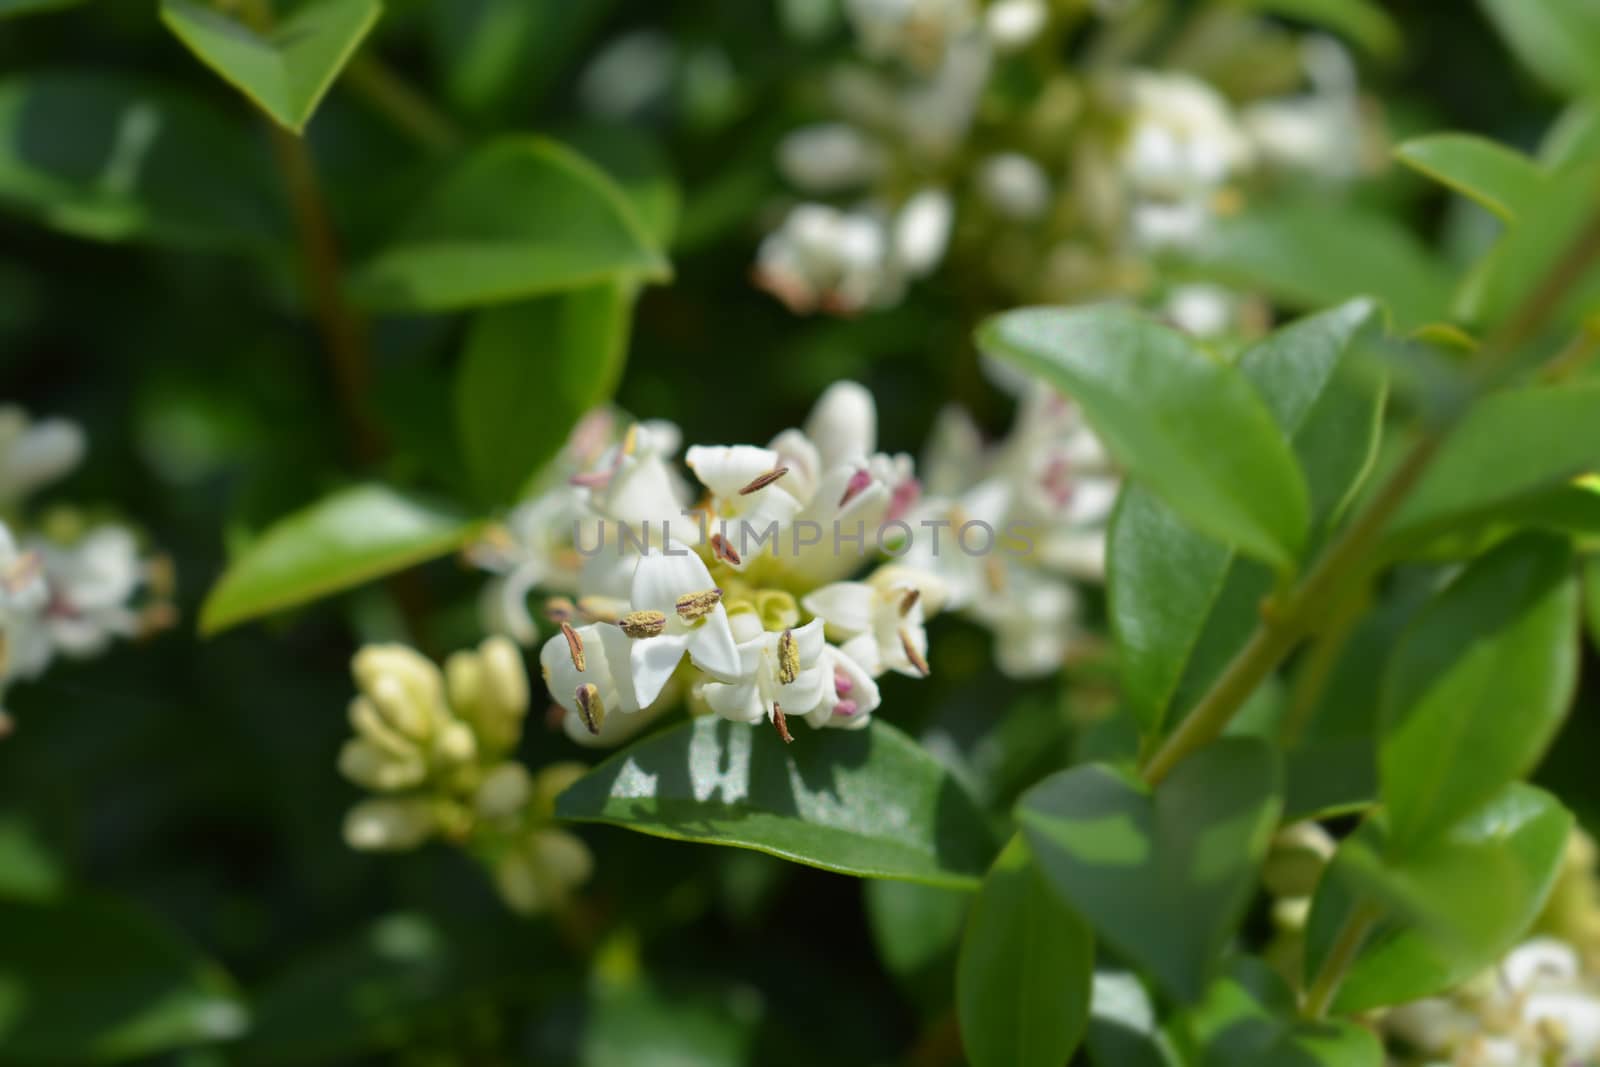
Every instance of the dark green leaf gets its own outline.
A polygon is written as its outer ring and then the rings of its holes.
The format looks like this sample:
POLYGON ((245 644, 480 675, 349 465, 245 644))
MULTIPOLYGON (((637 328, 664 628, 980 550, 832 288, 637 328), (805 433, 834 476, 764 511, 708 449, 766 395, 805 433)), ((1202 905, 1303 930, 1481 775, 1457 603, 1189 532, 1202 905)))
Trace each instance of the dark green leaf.
POLYGON ((1561 864, 1573 817, 1553 797, 1533 787, 1515 782, 1442 836, 1400 856, 1387 846, 1378 823, 1370 822, 1344 842, 1317 889, 1306 933, 1306 981, 1316 974, 1354 909, 1376 907, 1381 918, 1343 981, 1332 1009, 1339 1014, 1355 1013, 1431 995, 1456 986, 1499 958, 1523 936, 1541 909, 1561 864))
POLYGON ((1522 498, 1552 488, 1600 465, 1600 421, 1593 416, 1600 407, 1600 382, 1567 385, 1526 387, 1489 394, 1466 413, 1393 521, 1387 535, 1394 552, 1427 541, 1443 529, 1496 513, 1522 498))
POLYGON ((1381 705, 1380 794, 1387 808, 1394 843, 1403 848, 1439 832, 1485 802, 1507 782, 1530 771, 1560 725, 1576 688, 1578 606, 1571 552, 1565 542, 1542 535, 1528 535, 1505 544, 1467 569, 1424 609, 1387 668, 1381 705))
POLYGON ((1083 1037, 1088 1018, 1093 975, 1093 941, 1088 926, 1056 897, 1034 866, 1025 843, 1019 835, 1000 853, 977 895, 963 939, 957 975, 957 1007, 963 1046, 973 1067, 1058 1067, 1069 1059, 1083 1037))
POLYGON ((394 242, 358 269, 352 283, 357 297, 379 310, 434 312, 507 302, 619 280, 665 280, 671 270, 623 194, 607 176, 583 158, 553 142, 529 137, 507 137, 484 146, 447 175, 409 215, 394 242))
POLYGON ((878 960, 908 996, 927 1015, 941 1014, 950 1006, 959 942, 972 896, 969 892, 910 882, 875 879, 863 883, 865 911, 878 960))
POLYGON ((463 458, 483 500, 495 505, 514 503, 545 463, 557 454, 573 426, 586 411, 609 400, 619 380, 625 358, 632 301, 631 287, 621 282, 611 282, 480 312, 473 321, 465 343, 455 387, 456 419, 463 458))
POLYGON ((980 347, 1040 376, 1077 399, 1109 448, 1137 479, 1201 531, 1280 567, 1290 567, 1305 541, 1308 522, 1306 485, 1279 429, 1248 383, 1237 372, 1195 348, 1184 336, 1127 309, 1107 306, 1075 309, 1029 308, 991 317, 978 331, 980 347))
POLYGON ((1110 943, 1146 969, 1178 998, 1198 1000, 1245 909, 1281 806, 1275 752, 1253 738, 1227 738, 1184 760, 1154 792, 1122 771, 1098 764, 1062 771, 1035 786, 1020 800, 1017 813, 1039 867, 1056 891, 1110 943))
POLYGON ((1341 34, 1379 58, 1393 58, 1401 48, 1400 29, 1381 5, 1373 0, 1234 0, 1237 4, 1310 23, 1341 34))
POLYGON ((1243 957, 1230 962, 1229 974, 1215 982, 1192 1016, 1193 1029, 1203 1048, 1201 1067, 1383 1067, 1385 1060, 1382 1044, 1371 1031, 1349 1020, 1311 1021, 1297 1019, 1293 995, 1264 961, 1243 957))
POLYGON ((1540 195, 1544 177, 1537 163, 1523 154, 1482 137, 1464 134, 1435 134, 1406 141, 1395 149, 1395 156, 1403 163, 1483 205, 1504 220, 1512 220, 1540 195))
POLYGON ((1393 218, 1350 207, 1320 202, 1295 202, 1262 207, 1220 222, 1193 257, 1194 264, 1203 274, 1238 285, 1257 289, 1296 309, 1314 310, 1364 295, 1383 302, 1403 330, 1445 318, 1450 304, 1451 274, 1419 241, 1393 218))
POLYGON ((533 107, 564 71, 585 59, 584 40, 603 23, 615 0, 589 0, 583 3, 530 3, 525 0, 453 0, 449 3, 428 5, 432 28, 427 39, 436 56, 442 91, 455 108, 473 116, 513 116, 533 107))
POLYGON ((9 1062, 46 1060, 81 1063, 127 1059, 237 1037, 248 1025, 248 1015, 224 974, 151 916, 115 898, 70 892, 49 900, 0 899, 0 1057, 9 1062))
POLYGON ((81 4, 85 0, 0 0, 0 18, 16 15, 22 15, 60 10, 81 4))
POLYGON ((200 631, 207 636, 246 620, 296 606, 452 552, 463 544, 473 532, 475 522, 453 511, 375 483, 342 490, 270 526, 230 566, 208 595, 201 612, 200 631))
POLYGON ((241 128, 207 102, 150 82, 112 74, 51 73, 13 76, 0 82, 0 201, 60 231, 99 241, 144 240, 187 247, 260 248, 276 245, 286 227, 279 214, 268 158, 241 128))
MULTIPOLYGON (((1600 194, 1600 160, 1584 160, 1558 170, 1545 180, 1536 198, 1517 217, 1473 273, 1457 298, 1457 317, 1488 327, 1509 322, 1520 310, 1540 298, 1541 289, 1560 267, 1584 227, 1592 221, 1600 194)), ((1600 298, 1600 271, 1592 267, 1568 281, 1560 305, 1543 316, 1545 322, 1563 326, 1575 325, 1594 310, 1600 298)))
POLYGON ((1575 95, 1600 88, 1600 10, 1589 0, 1479 0, 1481 6, 1524 66, 1552 89, 1575 95))
POLYGON ((300 134, 345 64, 378 19, 382 8, 380 0, 310 0, 266 33, 195 0, 161 0, 161 18, 168 28, 202 61, 284 127, 300 134))
POLYGON ((786 746, 773 730, 702 717, 650 736, 608 759, 561 795, 556 806, 559 818, 608 823, 661 837, 750 848, 804 864, 863 877, 891 878, 959 888, 974 888, 995 851, 989 832, 973 801, 943 767, 905 735, 878 719, 862 731, 823 730, 805 733, 786 746))

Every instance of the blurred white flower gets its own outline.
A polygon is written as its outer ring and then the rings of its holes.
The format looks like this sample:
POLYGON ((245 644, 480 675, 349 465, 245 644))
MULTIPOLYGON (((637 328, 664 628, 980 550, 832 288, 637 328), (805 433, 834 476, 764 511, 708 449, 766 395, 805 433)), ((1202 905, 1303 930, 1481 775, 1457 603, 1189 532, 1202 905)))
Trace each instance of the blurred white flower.
POLYGON ((1301 45, 1304 65, 1313 91, 1293 98, 1258 101, 1245 108, 1241 116, 1243 127, 1266 165, 1318 176, 1338 182, 1356 177, 1363 170, 1363 127, 1355 66, 1347 50, 1335 40, 1323 35, 1311 35, 1301 45))
POLYGON ((607 118, 626 119, 652 108, 667 96, 676 72, 678 55, 671 38, 661 31, 640 29, 626 34, 610 42, 588 63, 579 76, 577 90, 579 100, 588 112, 607 118))
POLYGON ((877 177, 884 167, 884 153, 879 145, 856 127, 842 122, 829 122, 802 127, 786 135, 778 147, 778 167, 785 179, 804 192, 812 194, 828 194, 860 186, 877 177))
POLYGON ((900 61, 913 68, 924 71, 936 67, 943 57, 951 39, 969 30, 975 22, 976 14, 972 0, 845 0, 845 9, 864 53, 873 58, 900 61))
POLYGON ((1049 9, 1045 0, 994 0, 986 9, 984 15, 985 28, 996 49, 1002 52, 1016 51, 1026 47, 1036 39, 1049 21, 1049 9))
POLYGON ((925 189, 910 197, 896 215, 894 226, 894 249, 897 267, 911 277, 921 277, 933 271, 943 259, 948 243, 953 222, 954 206, 949 194, 939 189, 925 189))
POLYGON ((1012 151, 988 156, 979 165, 978 188, 986 204, 998 215, 1016 221, 1031 221, 1043 217, 1049 210, 1052 200, 1050 182, 1042 167, 1027 156, 1012 151))
POLYGON ((822 204, 800 204, 790 212, 779 229, 765 237, 758 250, 755 271, 756 281, 798 314, 821 310, 842 314, 857 313, 897 293, 888 263, 889 239, 882 217, 863 211, 847 212, 822 204))
POLYGON ((1219 286, 1197 283, 1174 286, 1169 292, 1163 306, 1164 315, 1171 323, 1192 336, 1202 339, 1212 339, 1227 335, 1235 326, 1239 302, 1238 294, 1219 286))
POLYGON ((1252 163, 1252 146, 1243 134, 1223 97, 1206 83, 1186 75, 1144 71, 1127 75, 1122 86, 1128 110, 1128 127, 1121 153, 1123 172, 1138 195, 1177 199, 1213 189, 1252 163))
POLYGON ((79 425, 67 419, 51 418, 35 421, 21 408, 11 405, 0 406, 0 506, 13 506, 34 491, 66 475, 80 463, 86 451, 86 440, 79 425))

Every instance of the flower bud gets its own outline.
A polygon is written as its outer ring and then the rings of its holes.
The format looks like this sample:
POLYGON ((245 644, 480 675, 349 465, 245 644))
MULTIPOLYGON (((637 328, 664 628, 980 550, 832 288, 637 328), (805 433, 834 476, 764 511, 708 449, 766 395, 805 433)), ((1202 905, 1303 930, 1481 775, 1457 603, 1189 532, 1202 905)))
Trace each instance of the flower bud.
POLYGON ((435 831, 436 825, 431 806, 427 800, 418 798, 380 798, 362 801, 350 809, 344 821, 343 832, 346 843, 353 849, 364 851, 400 851, 414 848, 426 841, 435 831))
POLYGON ((437 667, 417 652, 403 645, 369 645, 358 651, 352 662, 352 672, 358 685, 377 707, 387 723, 402 735, 421 741, 449 719, 443 700, 443 679, 437 667))
POLYGON ((380 747, 363 738, 347 740, 339 753, 338 766, 341 774, 353 783, 375 791, 388 792, 414 787, 422 783, 427 777, 426 763, 419 752, 403 755, 380 747))
POLYGON ((489 772, 475 793, 473 802, 477 813, 486 818, 500 818, 516 814, 527 807, 534 793, 533 781, 523 765, 516 762, 507 762, 499 765, 489 772))
POLYGON ((1262 871, 1262 882, 1271 894, 1283 898, 1308 898, 1313 894, 1324 870, 1336 849, 1335 841, 1315 822, 1306 821, 1287 826, 1274 837, 1262 871))
POLYGON ((534 832, 506 852, 495 869, 496 885, 509 908, 522 914, 534 914, 559 908, 565 903, 573 889, 589 878, 593 867, 592 854, 580 839, 562 830, 542 829, 534 832))

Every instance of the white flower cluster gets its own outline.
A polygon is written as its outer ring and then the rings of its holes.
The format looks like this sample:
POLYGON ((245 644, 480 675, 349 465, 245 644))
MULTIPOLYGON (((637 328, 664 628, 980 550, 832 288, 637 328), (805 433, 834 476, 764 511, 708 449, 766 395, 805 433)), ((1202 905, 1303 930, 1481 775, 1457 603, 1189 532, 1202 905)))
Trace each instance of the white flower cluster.
POLYGON ((519 649, 504 637, 491 637, 474 650, 454 653, 443 670, 412 649, 398 645, 363 646, 351 663, 359 691, 348 708, 354 735, 340 751, 339 768, 347 779, 378 795, 358 802, 345 817, 344 836, 351 848, 368 851, 399 851, 415 848, 435 837, 472 848, 487 858, 504 901, 517 912, 532 913, 558 909, 592 872, 593 858, 581 840, 553 824, 554 797, 584 772, 581 764, 557 763, 532 774, 512 756, 521 736, 530 696, 519 649))
MULTIPOLYGON (((835 119, 793 130, 777 148, 778 170, 808 201, 792 207, 757 249, 754 278, 795 311, 849 314, 899 302, 909 281, 933 273, 951 248, 999 287, 1002 302, 1054 302, 1119 294, 1147 297, 1153 278, 1147 260, 1157 252, 1203 241, 1214 218, 1241 203, 1234 182, 1284 171, 1343 181, 1363 168, 1363 127, 1353 63, 1330 37, 1301 38, 1296 66, 1310 91, 1236 105, 1197 75, 1095 64, 1070 70, 1061 42, 1084 12, 1036 0, 846 0, 861 60, 831 72, 823 84, 835 119), (1019 95, 1018 79, 1038 86, 1019 95)), ((1107 34, 1114 37, 1124 5, 1102 4, 1107 34)))
MULTIPOLYGON (((70 511, 56 509, 37 523, 26 522, 25 504, 32 493, 68 474, 81 460, 85 451, 84 435, 78 425, 63 419, 32 420, 19 407, 0 407, 0 554, 0 694, 15 681, 38 678, 58 655, 84 659, 101 653, 114 639, 139 637, 173 623, 171 566, 163 557, 146 558, 132 529, 113 522, 87 523, 70 511)), ((10 728, 10 720, 0 710, 0 733, 10 728)))

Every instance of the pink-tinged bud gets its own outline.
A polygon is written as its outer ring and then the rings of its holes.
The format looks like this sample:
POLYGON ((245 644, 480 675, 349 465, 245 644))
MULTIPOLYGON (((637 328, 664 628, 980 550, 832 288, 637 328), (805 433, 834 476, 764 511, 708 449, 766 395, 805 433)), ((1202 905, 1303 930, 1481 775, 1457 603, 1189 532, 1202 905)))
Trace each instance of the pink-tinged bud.
POLYGON ((613 477, 613 473, 610 469, 580 473, 572 476, 569 480, 572 486, 595 489, 600 489, 606 487, 613 477))
POLYGON ((840 717, 849 718, 855 716, 858 711, 858 706, 855 701, 845 699, 836 703, 833 709, 833 714, 840 717))
POLYGON ((863 468, 853 473, 839 502, 839 507, 842 508, 871 485, 873 480, 869 471, 863 468))
POLYGON ((1065 457, 1057 457, 1048 466, 1041 477, 1040 484, 1057 507, 1064 507, 1070 500, 1073 495, 1075 487, 1069 462, 1065 457))
POLYGON ((884 521, 892 521, 904 517, 921 497, 921 484, 916 478, 908 478, 897 486, 892 493, 890 504, 884 521))
POLYGON ((842 698, 852 691, 854 687, 854 682, 844 671, 835 669, 835 690, 837 695, 842 698))

